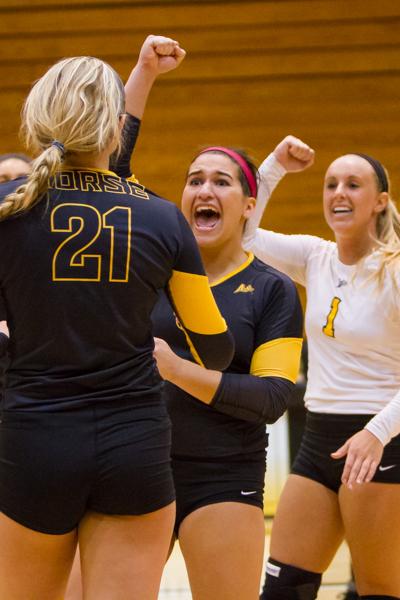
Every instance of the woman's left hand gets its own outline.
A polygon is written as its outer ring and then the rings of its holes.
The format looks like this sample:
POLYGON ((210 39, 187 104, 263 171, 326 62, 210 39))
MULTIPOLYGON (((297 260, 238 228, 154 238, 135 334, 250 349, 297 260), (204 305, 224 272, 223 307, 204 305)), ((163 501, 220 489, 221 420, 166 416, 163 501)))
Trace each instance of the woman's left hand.
POLYGON ((339 459, 346 456, 346 459, 341 479, 342 483, 351 489, 354 483, 362 483, 371 481, 382 458, 384 447, 377 437, 373 435, 369 430, 363 429, 352 436, 336 451, 331 454, 332 458, 339 459))
POLYGON ((309 167, 314 163, 315 153, 313 149, 300 139, 288 134, 275 148, 273 153, 280 164, 285 168, 287 172, 299 172, 303 171, 309 167))

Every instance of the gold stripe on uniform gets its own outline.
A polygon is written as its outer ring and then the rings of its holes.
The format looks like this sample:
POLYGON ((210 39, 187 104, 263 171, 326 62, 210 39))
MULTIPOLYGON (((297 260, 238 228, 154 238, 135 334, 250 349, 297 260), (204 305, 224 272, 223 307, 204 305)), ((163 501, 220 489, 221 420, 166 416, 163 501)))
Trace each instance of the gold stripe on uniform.
POLYGON ((253 355, 250 368, 250 374, 261 377, 275 376, 290 380, 293 384, 296 382, 299 372, 302 342, 302 338, 279 338, 261 345, 257 348, 253 355))
POLYGON ((227 330, 227 326, 219 311, 209 286, 208 280, 205 275, 201 275, 177 271, 174 270, 171 278, 169 281, 169 287, 178 316, 184 328, 196 333, 210 335, 222 333, 227 330))
POLYGON ((219 285, 223 282, 231 278, 245 269, 249 266, 254 259, 254 254, 250 252, 246 252, 247 256, 247 258, 244 263, 243 262, 240 266, 223 277, 213 282, 209 287, 213 287, 219 285))
POLYGON ((133 182, 131 183, 135 183, 139 184, 140 183, 139 181, 133 173, 127 178, 127 180, 133 182))
POLYGON ((204 364, 199 355, 190 338, 190 335, 183 329, 184 334, 191 353, 196 362, 201 366, 204 367, 204 364))

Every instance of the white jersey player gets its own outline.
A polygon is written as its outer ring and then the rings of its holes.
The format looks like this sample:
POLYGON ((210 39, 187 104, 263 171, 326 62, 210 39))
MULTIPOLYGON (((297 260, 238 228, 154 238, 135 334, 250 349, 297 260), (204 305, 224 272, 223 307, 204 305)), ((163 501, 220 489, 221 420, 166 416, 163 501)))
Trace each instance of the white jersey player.
POLYGON ((365 154, 349 154, 338 158, 329 166, 324 183, 324 216, 335 235, 336 243, 308 235, 285 235, 257 228, 270 194, 285 172, 302 170, 312 162, 312 150, 298 139, 288 136, 262 164, 257 210, 246 226, 245 247, 252 250, 259 258, 284 272, 307 289, 306 329, 309 351, 308 385, 305 398, 308 411, 306 428, 301 445, 279 505, 273 528, 266 583, 261 597, 270 600, 288 598, 310 600, 316 597, 323 571, 327 568, 343 538, 349 543, 360 598, 400 598, 400 575, 397 565, 400 548, 400 520, 398 514, 400 499, 400 296, 400 218, 389 192, 388 176, 380 162, 365 154))

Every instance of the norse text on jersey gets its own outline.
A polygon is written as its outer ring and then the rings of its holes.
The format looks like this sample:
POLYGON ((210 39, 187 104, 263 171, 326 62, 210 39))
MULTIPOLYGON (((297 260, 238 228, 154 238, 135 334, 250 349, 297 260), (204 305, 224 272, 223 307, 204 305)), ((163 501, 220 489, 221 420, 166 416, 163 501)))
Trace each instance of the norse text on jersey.
MULTIPOLYGON (((123 202, 113 206, 109 205, 102 211, 91 203, 65 201, 55 206, 50 212, 50 230, 56 237, 56 247, 52 255, 51 276, 53 282, 69 281, 82 282, 113 282, 124 283, 128 282, 131 256, 132 209, 123 202)), ((49 188, 63 192, 94 193, 98 192, 102 197, 117 194, 145 199, 150 197, 141 185, 120 178, 112 173, 104 172, 71 170, 63 172, 51 180, 49 188)))

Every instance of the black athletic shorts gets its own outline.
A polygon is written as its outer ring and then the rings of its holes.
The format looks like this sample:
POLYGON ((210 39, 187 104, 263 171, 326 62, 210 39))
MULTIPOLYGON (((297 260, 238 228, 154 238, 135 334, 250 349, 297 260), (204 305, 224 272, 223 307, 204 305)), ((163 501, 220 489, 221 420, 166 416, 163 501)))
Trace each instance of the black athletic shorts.
POLYGON ((3 411, 0 427, 0 511, 20 524, 43 533, 64 534, 75 528, 87 510, 114 515, 139 515, 157 510, 174 501, 175 497, 170 459, 171 434, 170 422, 165 405, 158 399, 99 403, 92 407, 61 412, 3 411))
POLYGON ((245 456, 231 460, 226 457, 214 459, 202 457, 198 459, 191 457, 173 457, 172 464, 176 494, 176 512, 175 533, 178 538, 180 524, 190 513, 203 506, 224 502, 236 502, 250 504, 263 509, 263 499, 266 463, 266 455, 265 451, 254 453, 246 460, 245 456))
MULTIPOLYGON (((302 441, 291 470, 292 473, 303 476, 318 482, 337 493, 341 485, 341 478, 346 458, 334 460, 329 454, 335 451, 350 437, 363 428, 374 415, 350 415, 307 412, 305 429, 303 434, 302 441)), ((377 469, 372 481, 386 483, 400 483, 400 434, 385 446, 381 462, 377 469)))

